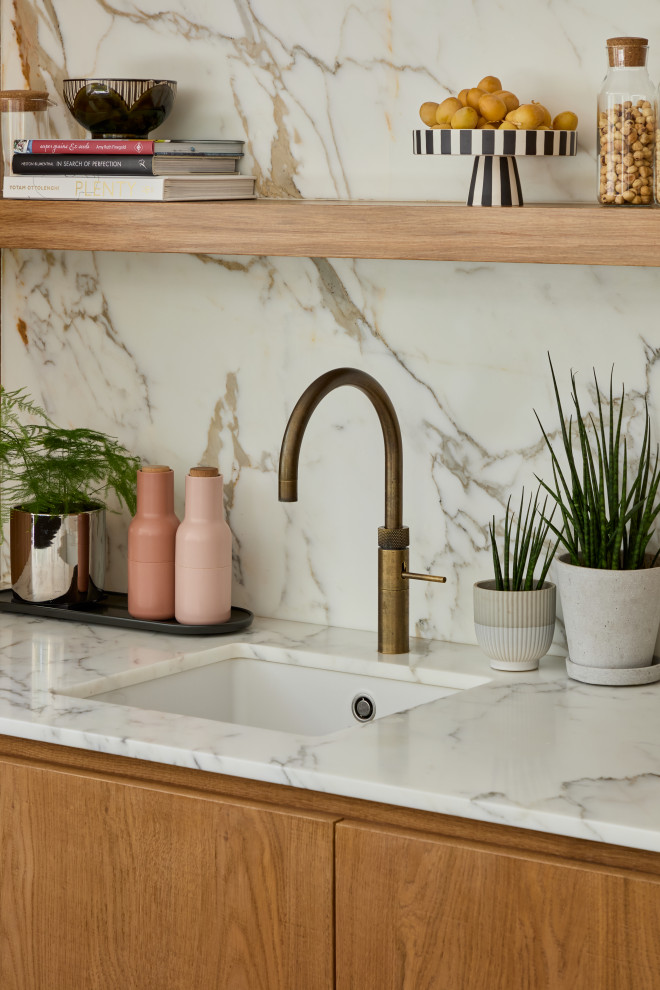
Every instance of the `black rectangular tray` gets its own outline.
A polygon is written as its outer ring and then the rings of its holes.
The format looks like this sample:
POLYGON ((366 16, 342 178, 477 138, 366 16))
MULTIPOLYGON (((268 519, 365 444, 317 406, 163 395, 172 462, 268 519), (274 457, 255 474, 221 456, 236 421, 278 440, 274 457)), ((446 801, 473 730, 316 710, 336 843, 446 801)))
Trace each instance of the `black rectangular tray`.
POLYGON ((39 604, 25 602, 14 597, 13 590, 0 590, 0 612, 10 612, 46 618, 53 618, 90 624, 101 624, 178 635, 219 635, 232 633, 248 628, 254 617, 251 611, 238 607, 232 606, 230 619, 222 623, 202 625, 183 625, 174 620, 148 620, 136 619, 129 615, 127 607, 127 594, 107 590, 100 602, 75 605, 39 604))

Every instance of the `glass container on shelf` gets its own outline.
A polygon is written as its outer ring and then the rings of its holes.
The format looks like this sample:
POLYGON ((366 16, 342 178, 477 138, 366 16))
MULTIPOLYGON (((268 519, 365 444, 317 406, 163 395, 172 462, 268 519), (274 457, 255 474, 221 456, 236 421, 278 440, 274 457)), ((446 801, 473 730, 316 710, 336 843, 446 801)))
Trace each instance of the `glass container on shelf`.
POLYGON ((0 105, 3 171, 5 175, 11 175, 11 163, 14 150, 14 141, 21 139, 46 138, 50 136, 49 123, 49 110, 53 105, 46 91, 24 90, 1 90, 0 95, 0 105))
POLYGON ((608 39, 607 46, 609 68, 598 97, 597 135, 599 152, 598 167, 598 202, 604 205, 627 206, 644 206, 653 204, 653 180, 656 134, 656 92, 647 70, 648 40, 640 37, 619 37, 608 39))

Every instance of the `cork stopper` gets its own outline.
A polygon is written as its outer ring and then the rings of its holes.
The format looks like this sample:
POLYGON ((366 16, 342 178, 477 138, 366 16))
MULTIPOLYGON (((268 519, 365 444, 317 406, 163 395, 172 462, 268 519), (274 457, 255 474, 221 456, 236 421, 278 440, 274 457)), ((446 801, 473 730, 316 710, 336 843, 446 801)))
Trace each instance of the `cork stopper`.
POLYGON ((171 471, 171 467, 164 465, 153 465, 145 464, 141 466, 141 471, 144 473, 163 473, 171 471))
POLYGON ((197 466, 190 469, 189 474, 192 477, 219 477, 219 471, 217 468, 208 466, 197 466))
POLYGON ((642 67, 646 65, 648 45, 648 39, 640 37, 615 37, 607 40, 607 44, 609 63, 610 67, 642 67))
POLYGON ((47 91, 27 90, 4 90, 0 92, 0 112, 28 112, 46 110, 54 104, 49 98, 47 91))

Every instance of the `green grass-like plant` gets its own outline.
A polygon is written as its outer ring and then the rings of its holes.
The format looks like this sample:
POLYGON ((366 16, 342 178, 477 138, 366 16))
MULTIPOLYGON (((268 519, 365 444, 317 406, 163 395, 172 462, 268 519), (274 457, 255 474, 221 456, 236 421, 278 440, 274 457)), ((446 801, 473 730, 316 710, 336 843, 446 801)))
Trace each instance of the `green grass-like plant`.
POLYGON ((546 519, 547 496, 542 508, 538 504, 540 489, 536 491, 533 501, 531 493, 525 509, 525 497, 523 489, 515 527, 513 514, 510 510, 510 497, 507 504, 504 522, 503 546, 501 556, 496 542, 496 523, 495 516, 489 525, 496 591, 529 591, 541 589, 558 545, 558 539, 551 548, 546 545, 552 517, 546 519), (545 547, 546 551, 538 581, 534 580, 534 572, 545 547))
POLYGON ((31 400, 24 389, 9 391, 0 386, 0 522, 4 524, 8 520, 11 508, 18 507, 32 513, 54 514, 73 513, 106 506, 111 492, 134 514, 136 510, 136 477, 140 461, 126 450, 116 439, 87 428, 65 429, 57 427, 42 409, 31 400), (27 425, 22 420, 27 416, 41 420, 27 425))
MULTIPOLYGON (((563 525, 561 529, 548 520, 550 527, 566 549, 572 564, 591 568, 632 570, 644 567, 649 543, 655 531, 654 522, 659 512, 658 493, 660 474, 658 447, 651 449, 649 412, 645 402, 644 434, 638 463, 634 465, 629 461, 626 437, 622 435, 622 421, 625 390, 622 385, 620 399, 613 395, 613 369, 610 376, 609 395, 603 396, 594 370, 598 415, 597 422, 591 414, 584 416, 579 403, 575 374, 571 371, 571 397, 575 413, 566 420, 552 363, 549 358, 560 425, 565 464, 563 468, 540 418, 536 415, 552 460, 554 488, 540 479, 541 484, 559 508, 563 525)), ((649 565, 654 567, 657 553, 649 565)))

